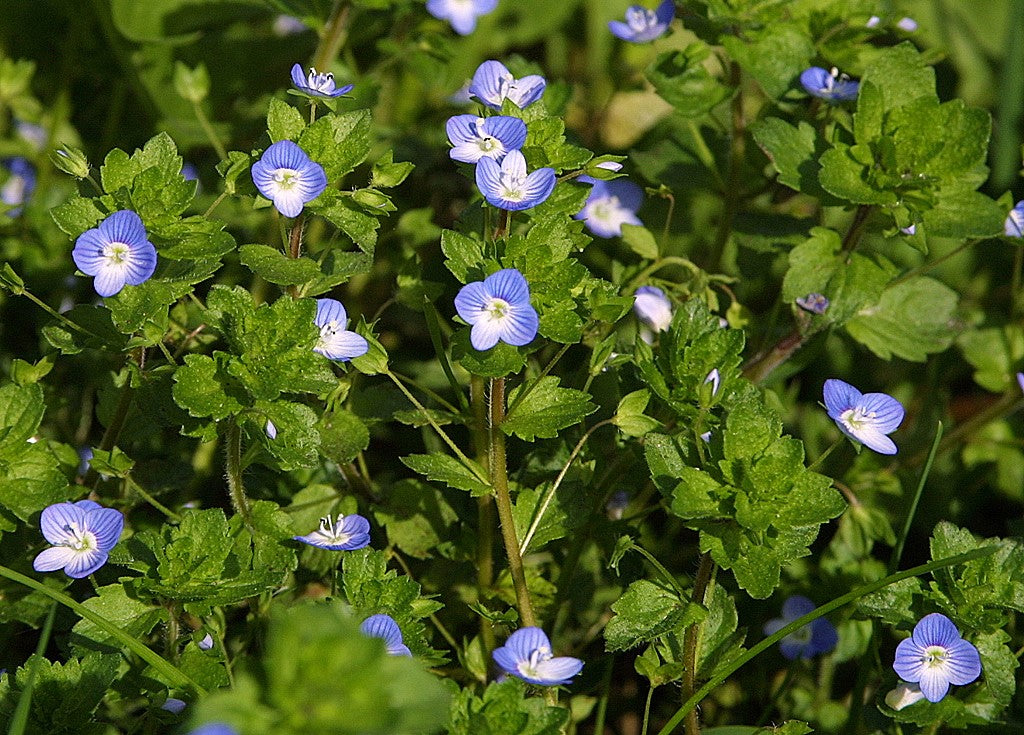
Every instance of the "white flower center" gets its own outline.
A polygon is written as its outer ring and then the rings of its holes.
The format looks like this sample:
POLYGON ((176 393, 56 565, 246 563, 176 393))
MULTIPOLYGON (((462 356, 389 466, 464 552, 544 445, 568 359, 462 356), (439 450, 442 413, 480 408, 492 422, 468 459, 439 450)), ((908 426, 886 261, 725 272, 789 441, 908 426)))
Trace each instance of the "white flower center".
POLYGON ((272 178, 281 190, 289 190, 295 186, 298 182, 298 171, 288 168, 280 168, 273 171, 272 178))
POLYGON ((615 196, 600 199, 592 203, 590 210, 590 216, 597 220, 611 224, 614 223, 619 223, 621 206, 619 199, 615 196))
POLYGON ((351 534, 342 531, 342 522, 345 515, 339 514, 333 523, 329 516, 320 519, 319 533, 325 537, 331 545, 343 544, 349 541, 351 534))
POLYGON ((517 666, 519 672, 525 676, 536 679, 541 677, 538 668, 539 664, 553 658, 551 651, 547 646, 541 646, 533 651, 528 660, 519 662, 517 666))
POLYGON ((521 176, 502 170, 499 175, 500 192, 502 197, 507 200, 515 202, 522 201, 525 197, 524 189, 526 180, 526 176, 521 176))
POLYGON ((131 255, 131 248, 128 244, 119 242, 112 242, 104 245, 102 253, 108 264, 115 266, 120 265, 131 255))
POLYGON ((948 652, 946 648, 941 646, 934 645, 927 647, 921 661, 930 668, 944 668, 948 656, 948 652))
POLYGON ((333 73, 317 73, 315 68, 311 68, 307 78, 307 83, 308 87, 316 91, 327 93, 334 91, 335 87, 333 73))
MULTIPOLYGON (((334 339, 338 333, 345 331, 344 326, 346 325, 340 323, 336 320, 331 320, 321 327, 320 332, 320 337, 317 344, 316 349, 324 350, 334 339)), ((329 520, 329 518, 321 520, 329 520)))
POLYGON ((812 632, 810 626, 804 626, 789 635, 788 638, 792 641, 799 644, 804 645, 808 644, 811 640, 812 636, 812 632))
POLYGON ((65 526, 65 530, 70 534, 71 538, 64 542, 63 545, 72 549, 77 552, 83 552, 92 550, 98 548, 98 543, 95 534, 90 531, 79 529, 76 523, 65 526))
POLYGON ((627 23, 632 30, 636 32, 644 31, 657 23, 657 17, 654 11, 634 6, 626 11, 626 17, 627 23))
POLYGON ((866 411, 861 407, 856 407, 848 409, 839 415, 840 420, 852 431, 858 431, 873 423, 877 417, 877 413, 873 411, 866 411))
POLYGON ((490 321, 498 321, 502 320, 507 316, 510 304, 506 301, 499 298, 492 298, 489 302, 486 308, 486 313, 490 321))

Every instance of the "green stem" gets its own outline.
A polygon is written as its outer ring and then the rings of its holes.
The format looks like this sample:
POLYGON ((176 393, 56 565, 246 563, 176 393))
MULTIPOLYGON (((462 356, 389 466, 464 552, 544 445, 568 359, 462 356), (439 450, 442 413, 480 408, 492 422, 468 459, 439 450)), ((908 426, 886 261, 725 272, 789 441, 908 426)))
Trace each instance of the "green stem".
POLYGON ((644 714, 642 726, 641 735, 648 735, 649 719, 653 695, 656 687, 652 684, 649 689, 646 699, 644 710, 644 714))
POLYGON ((508 409, 507 414, 512 415, 515 410, 540 382, 543 378, 547 376, 572 345, 568 344, 562 346, 555 355, 535 378, 530 383, 519 390, 515 399, 508 409))
MULTIPOLYGON (((494 562, 493 557, 495 514, 493 496, 488 494, 477 497, 477 543, 476 556, 478 601, 482 602, 490 594, 494 580, 494 562)), ((488 463, 488 446, 487 415, 484 378, 472 374, 470 386, 473 417, 471 424, 471 432, 479 464, 484 465, 488 463)), ((480 620, 480 631, 486 661, 496 644, 494 630, 490 621, 481 615, 480 620)))
POLYGON ((180 515, 169 509, 159 502, 130 477, 125 477, 125 482, 133 491, 137 493, 153 507, 163 514, 169 519, 176 522, 180 521, 180 515))
POLYGON ((440 322, 435 305, 424 295, 423 303, 425 320, 427 325, 428 331, 435 354, 452 390, 458 399, 463 411, 468 411, 469 407, 462 388, 455 376, 442 340, 440 322))
MULTIPOLYGON (((946 261, 977 244, 979 240, 969 240, 931 261, 924 263, 919 266, 912 269, 890 283, 889 287, 897 285, 929 271, 946 261)), ((1018 253, 1023 252, 1019 248, 1015 251, 1018 253)), ((1016 293, 1015 288, 1011 292, 1016 293)))
POLYGON ((688 591, 682 587, 676 578, 646 549, 638 544, 634 544, 631 548, 643 556, 675 590, 678 596, 682 599, 688 596, 688 591))
POLYGON ((218 137, 200 103, 194 100, 193 107, 196 117, 208 140, 221 161, 228 158, 226 149, 218 137))
POLYGON ((700 273, 701 269, 695 264, 687 258, 682 256, 665 256, 652 263, 641 271, 631 279, 626 287, 623 291, 627 293, 632 292, 638 285, 643 285, 652 274, 664 267, 672 265, 678 265, 686 268, 696 275, 700 273))
POLYGON ((864 231, 869 216, 873 208, 872 205, 859 205, 855 213, 852 222, 843 239, 842 244, 841 252, 847 254, 851 253, 856 247, 864 231))
POLYGON ((725 248, 731 234, 733 220, 738 209, 741 184, 743 160, 745 156, 746 144, 745 134, 746 124, 744 116, 742 86, 742 73, 739 64, 732 62, 730 66, 730 85, 736 89, 731 104, 731 139, 729 155, 729 169, 727 183, 724 193, 725 199, 724 206, 714 243, 711 263, 720 264, 725 248))
POLYGON ((427 410, 403 384, 394 373, 388 370, 385 374, 391 379, 407 398, 421 413, 426 421, 449 447, 460 461, 479 479, 484 482, 488 482, 488 478, 482 474, 478 465, 468 458, 434 419, 427 410))
POLYGON ((27 290, 24 290, 20 293, 48 313, 51 316, 68 327, 84 335, 91 337, 96 337, 96 335, 77 324, 61 314, 27 290))
POLYGON ((942 437, 944 426, 940 420, 937 424, 935 435, 925 464, 923 469, 915 492, 905 518, 903 526, 887 568, 888 573, 893 573, 898 568, 909 532, 928 477, 930 473, 942 437))
MULTIPOLYGON (((697 648, 700 626, 699 622, 694 622, 686 630, 684 634, 683 651, 683 659, 684 669, 682 683, 682 695, 684 702, 693 696, 696 680, 697 648)), ((691 595, 691 601, 703 606, 705 602, 705 597, 712 575, 714 564, 709 553, 705 551, 700 557, 698 569, 691 595)), ((692 708, 686 715, 685 728, 687 735, 700 735, 699 721, 696 708, 692 708)))
POLYGON ((79 603, 67 595, 4 566, 0 565, 0 575, 30 588, 69 608, 79 616, 87 620, 121 643, 125 647, 160 673, 169 684, 189 689, 199 694, 205 694, 206 689, 185 673, 154 652, 138 640, 91 609, 79 603))
POLYGON ((32 659, 27 680, 18 699, 16 707, 9 724, 8 735, 21 735, 26 731, 31 702, 39 666, 43 658, 50 639, 58 605, 54 602, 51 606, 40 635, 34 655, 32 659))
POLYGON ((493 378, 490 382, 491 389, 489 433, 489 469, 491 485, 494 491, 501 529, 521 622, 525 626, 536 626, 537 623, 528 589, 514 524, 507 474, 505 436, 501 429, 505 416, 505 378, 493 378))
POLYGON ((322 70, 327 69, 337 56, 347 37, 348 21, 351 11, 351 4, 340 0, 334 6, 331 15, 326 23, 317 48, 314 54, 312 63, 314 67, 322 70))
POLYGON ((203 216, 205 217, 209 217, 221 202, 228 196, 228 192, 225 190, 219 194, 217 198, 211 204, 206 211, 203 216))
POLYGON ((226 446, 226 471, 229 493, 233 508, 240 515, 247 526, 251 526, 251 509, 245 493, 242 478, 241 451, 241 430, 236 420, 231 420, 227 433, 226 446))
POLYGON ((607 657, 604 672, 602 676, 601 693, 597 706, 595 717, 593 732, 599 734, 603 734, 605 730, 604 726, 609 698, 615 658, 613 653, 607 657))
POLYGON ((825 460, 832 453, 845 441, 845 436, 842 435, 832 444, 816 459, 807 467, 808 471, 815 471, 825 460))
POLYGON ((987 546, 961 554, 927 563, 886 577, 880 580, 866 584, 821 606, 789 623, 774 634, 765 638, 738 657, 728 666, 717 674, 696 692, 685 702, 660 731, 658 735, 670 735, 691 710, 695 708, 707 695, 748 662, 789 635, 817 619, 842 607, 858 599, 902 580, 918 576, 940 569, 968 562, 995 553, 999 546, 987 546))
POLYGON ((598 429, 606 425, 613 423, 613 419, 609 418, 599 422, 589 429, 577 443, 563 467, 536 510, 536 513, 519 547, 520 554, 524 554, 536 532, 544 515, 549 507, 550 503, 565 477, 570 467, 591 435, 598 429))
MULTIPOLYGON (((124 385, 122 386, 115 412, 101 439, 98 449, 107 452, 111 451, 117 441, 131 407, 132 399, 131 376, 126 373, 124 385)), ((100 476, 91 466, 83 481, 87 486, 94 487, 100 476)))

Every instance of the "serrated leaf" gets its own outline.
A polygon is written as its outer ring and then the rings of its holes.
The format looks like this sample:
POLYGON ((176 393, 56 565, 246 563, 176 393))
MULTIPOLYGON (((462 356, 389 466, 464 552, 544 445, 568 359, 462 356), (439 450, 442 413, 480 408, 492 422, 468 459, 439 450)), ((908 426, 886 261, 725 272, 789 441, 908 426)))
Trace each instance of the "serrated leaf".
POLYGON ((329 182, 335 182, 351 171, 366 158, 370 150, 370 135, 371 119, 368 109, 354 112, 328 115, 321 118, 304 130, 299 137, 298 143, 311 158, 323 166, 329 182))
POLYGON ((642 579, 632 583, 625 592, 611 607, 615 615, 608 623, 604 632, 607 651, 627 650, 645 642, 650 642, 670 631, 703 620, 706 614, 706 610, 691 602, 681 600, 676 592, 661 584, 642 579))
POLYGON ((269 104, 267 118, 268 132, 272 143, 284 140, 296 141, 306 127, 302 114, 296 108, 277 98, 272 98, 269 104))
POLYGON ((260 244, 249 244, 239 247, 239 259, 241 263, 266 280, 277 285, 300 285, 320 276, 320 267, 316 262, 306 257, 290 258, 278 249, 260 244))
POLYGON ((491 488, 489 483, 483 479, 486 475, 482 468, 476 467, 472 469, 468 468, 455 458, 445 454, 429 454, 427 455, 409 455, 399 458, 401 462, 415 471, 421 474, 429 480, 442 482, 453 488, 469 492, 474 496, 486 495, 491 493, 491 488))
POLYGON ((554 438, 561 429, 577 424, 598 408, 589 400, 591 396, 578 390, 559 387, 560 378, 552 376, 545 376, 537 381, 521 401, 517 401, 518 396, 525 390, 525 386, 518 386, 509 393, 508 399, 510 411, 501 425, 502 432, 531 442, 536 438, 554 438))

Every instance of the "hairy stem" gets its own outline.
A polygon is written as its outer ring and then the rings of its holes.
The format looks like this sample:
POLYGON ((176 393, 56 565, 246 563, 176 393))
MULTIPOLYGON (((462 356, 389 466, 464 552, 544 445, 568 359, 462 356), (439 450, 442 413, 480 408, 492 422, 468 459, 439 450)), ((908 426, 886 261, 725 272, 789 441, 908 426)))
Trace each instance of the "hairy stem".
POLYGON ((230 498, 235 512, 241 515, 246 525, 250 527, 251 515, 251 509, 245 493, 242 478, 241 453, 241 431, 236 421, 232 420, 228 429, 226 444, 226 473, 230 498))
MULTIPOLYGON (((489 595, 494 582, 494 565, 493 554, 495 519, 493 496, 488 494, 477 497, 477 542, 476 557, 478 602, 489 595)), ((470 389, 473 418, 471 425, 476 454, 480 464, 488 464, 488 450, 487 413, 484 378, 473 375, 471 379, 470 389)), ((481 615, 480 620, 480 633, 486 661, 496 644, 493 627, 490 621, 481 615)))
POLYGON ((505 378, 494 378, 490 380, 491 392, 489 432, 489 469, 491 485, 494 491, 503 539, 508 560, 510 573, 515 591, 520 619, 524 626, 536 626, 536 620, 526 581, 524 568, 514 525, 511 501, 509 493, 506 460, 505 436, 501 429, 501 425, 505 417, 505 378))
MULTIPOLYGON (((696 685, 697 646, 700 624, 696 622, 688 627, 684 633, 683 652, 684 669, 682 683, 682 697, 684 702, 693 697, 696 685)), ((714 564, 709 553, 705 552, 700 557, 698 569, 691 596, 692 601, 701 605, 705 605, 705 597, 712 575, 714 564)), ((687 713, 685 728, 687 735, 700 735, 698 716, 696 706, 687 713)))

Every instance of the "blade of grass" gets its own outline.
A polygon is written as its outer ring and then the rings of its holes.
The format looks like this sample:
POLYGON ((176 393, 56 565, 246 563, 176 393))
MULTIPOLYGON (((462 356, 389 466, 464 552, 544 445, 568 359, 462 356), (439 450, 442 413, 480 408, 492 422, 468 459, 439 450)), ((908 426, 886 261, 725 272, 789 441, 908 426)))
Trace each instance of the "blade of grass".
POLYGON ((27 724, 38 668, 49 642, 58 604, 54 603, 51 607, 42 629, 35 653, 31 660, 28 680, 20 695, 8 729, 8 735, 23 735, 27 724))
POLYGON ((0 575, 42 593, 58 603, 67 607, 81 617, 89 621, 113 637, 129 650, 150 665, 167 679, 168 683, 185 688, 191 689, 198 694, 204 694, 206 689, 178 668, 154 652, 144 644, 97 613, 64 594, 48 587, 33 579, 4 566, 0 565, 0 575))
POLYGON ((719 686, 738 669, 785 637, 817 619, 858 599, 904 579, 919 576, 943 568, 963 563, 992 554, 1000 547, 988 546, 914 567, 862 586, 838 598, 822 605, 788 624, 772 635, 767 637, 740 656, 728 667, 710 680, 682 705, 664 727, 659 731, 658 735, 670 735, 689 712, 712 691, 719 686))

